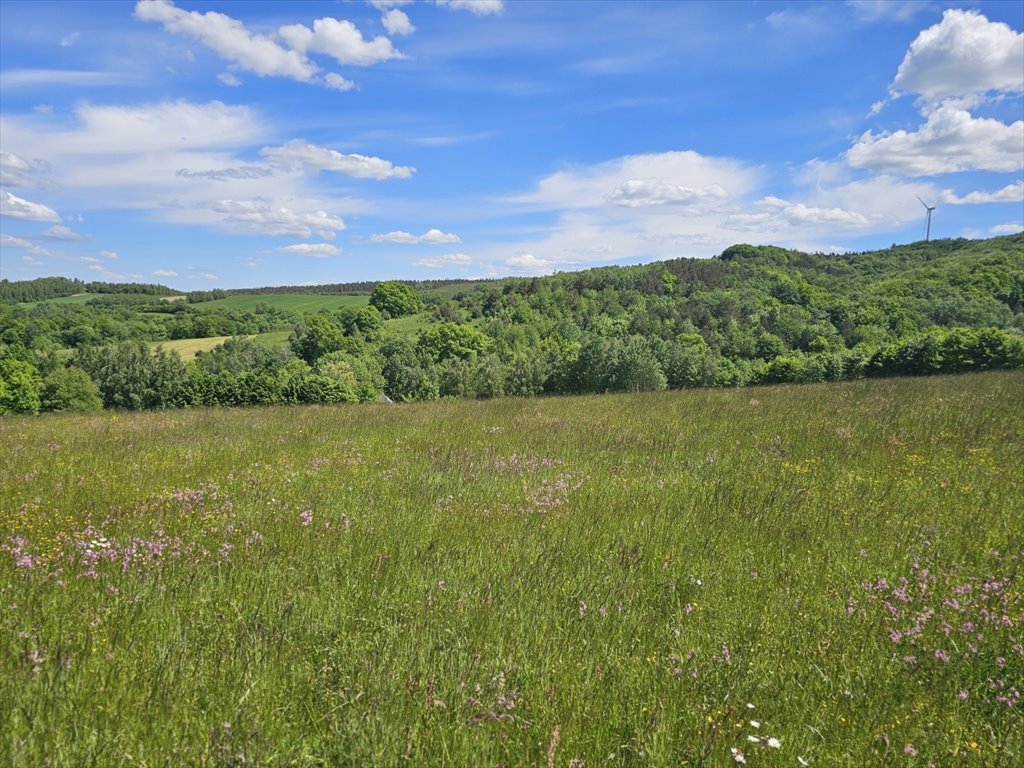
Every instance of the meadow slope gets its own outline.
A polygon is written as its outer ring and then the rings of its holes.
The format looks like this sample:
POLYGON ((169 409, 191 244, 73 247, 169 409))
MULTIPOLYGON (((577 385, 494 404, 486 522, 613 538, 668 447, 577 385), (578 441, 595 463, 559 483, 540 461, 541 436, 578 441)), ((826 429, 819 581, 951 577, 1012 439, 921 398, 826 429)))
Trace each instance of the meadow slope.
POLYGON ((343 765, 558 766, 801 765, 1011 766, 1024 756, 1024 599, 1021 576, 1024 553, 1024 374, 990 373, 830 384, 474 402, 100 413, 0 419, 0 764, 21 766, 318 766, 343 765))

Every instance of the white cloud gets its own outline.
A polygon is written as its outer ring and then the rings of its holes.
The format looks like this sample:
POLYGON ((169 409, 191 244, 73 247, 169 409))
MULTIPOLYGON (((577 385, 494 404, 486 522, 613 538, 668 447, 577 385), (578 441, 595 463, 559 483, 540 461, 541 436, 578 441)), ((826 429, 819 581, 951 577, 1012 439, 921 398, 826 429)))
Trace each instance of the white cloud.
POLYGON ((429 258, 424 258, 413 262, 413 266, 432 268, 439 268, 452 265, 461 266, 469 265, 472 261, 468 255, 461 253, 455 253, 429 258))
POLYGON ((394 35, 408 35, 414 32, 416 28, 410 21, 408 16, 400 10, 396 9, 392 9, 382 13, 382 24, 389 34, 394 35))
POLYGON ((717 203, 729 198, 730 194, 718 184, 709 185, 697 189, 664 182, 660 179, 631 179, 620 184, 608 198, 610 202, 620 206, 635 207, 669 205, 691 206, 707 203, 717 203))
POLYGON ((533 193, 515 198, 514 202, 531 203, 568 208, 606 207, 610 203, 609 190, 616 190, 633 180, 654 179, 660 184, 695 190, 718 187, 728 195, 739 196, 749 191, 760 183, 761 171, 737 160, 704 156, 692 151, 673 151, 661 153, 626 156, 587 167, 575 167, 556 172, 542 179, 533 193))
POLYGON ((113 85, 138 79, 138 74, 114 72, 42 69, 20 69, 0 71, 0 85, 4 88, 34 87, 50 85, 59 85, 73 87, 102 86, 113 85))
POLYGON ((275 236, 311 237, 314 231, 320 233, 326 232, 331 233, 344 229, 345 225, 341 218, 332 215, 322 210, 311 213, 300 213, 285 207, 273 207, 265 201, 257 200, 219 200, 208 205, 208 209, 225 215, 224 222, 230 226, 240 229, 275 236))
POLYGON ((419 242, 432 244, 455 243, 461 242, 460 236, 450 233, 445 233, 438 229, 432 228, 419 237, 419 242))
POLYGON ((152 272, 152 276, 163 277, 177 277, 178 273, 175 271, 163 269, 157 269, 152 272))
MULTIPOLYGON (((214 281, 221 279, 216 275, 208 272, 190 271, 186 278, 193 280, 214 281)), ((191 266, 189 269, 192 270, 191 266)))
POLYGON ((537 257, 530 253, 521 253, 507 258, 504 263, 506 267, 516 272, 528 274, 544 274, 554 272, 557 263, 551 260, 537 257))
POLYGON ((187 35, 199 41, 217 53, 222 58, 261 76, 281 76, 304 82, 311 81, 318 68, 299 51, 286 49, 268 36, 250 32, 241 21, 217 12, 203 13, 179 9, 169 0, 139 0, 135 8, 135 18, 144 21, 160 22, 168 32, 187 35))
POLYGON ((812 228, 826 227, 833 230, 837 228, 865 228, 873 223, 863 214, 836 207, 830 208, 806 205, 802 203, 794 203, 769 195, 757 203, 760 212, 748 214, 734 214, 727 217, 722 223, 723 228, 738 231, 767 232, 783 230, 792 227, 808 226, 812 228))
POLYGON ((500 15, 504 10, 504 4, 503 0, 434 0, 437 5, 449 8, 453 10, 464 10, 469 11, 477 15, 500 15))
POLYGON ((847 0, 846 5, 851 7, 859 20, 866 22, 891 21, 904 21, 908 20, 921 11, 926 9, 927 5, 917 0, 847 0))
POLYGON ((375 157, 369 157, 357 154, 346 155, 330 149, 297 141, 292 141, 282 146, 274 147, 264 147, 260 153, 271 161, 284 166, 309 170, 324 170, 344 173, 357 178, 365 178, 381 180, 391 178, 408 178, 415 172, 415 168, 399 166, 394 166, 392 162, 375 157))
POLYGON ((418 236, 402 231, 394 231, 383 234, 373 234, 368 241, 372 243, 382 243, 417 244, 421 243, 434 244, 459 243, 461 239, 457 234, 445 233, 438 229, 433 228, 418 236))
POLYGON ((939 198, 940 203, 958 205, 969 204, 1004 203, 1010 202, 1017 203, 1024 202, 1024 181, 1019 181, 1005 186, 1001 189, 992 192, 980 191, 973 191, 962 197, 958 196, 951 190, 943 190, 939 198))
POLYGON ((70 242, 84 242, 89 240, 89 237, 75 232, 67 226, 57 224, 50 227, 39 236, 46 239, 70 242))
POLYGON ((0 151, 0 184, 17 187, 29 185, 29 174, 49 172, 49 167, 47 163, 40 161, 29 161, 5 151, 0 151))
POLYGON ((894 172, 915 176, 921 176, 972 170, 1014 171, 1024 167, 1024 119, 1009 126, 993 119, 973 117, 970 112, 945 103, 928 115, 926 123, 913 133, 901 130, 876 134, 866 131, 844 155, 852 167, 866 168, 878 172, 894 172))
POLYGON ((995 235, 1010 235, 1024 232, 1024 225, 1017 223, 1008 223, 994 226, 989 229, 989 232, 995 235))
POLYGON ((117 253, 113 251, 109 250, 100 250, 100 256, 104 258, 115 260, 119 258, 117 253))
POLYGON ((264 130, 252 109, 245 106, 228 106, 218 100, 203 104, 179 100, 171 102, 125 106, 80 105, 74 110, 78 125, 68 128, 47 116, 6 118, 1 121, 5 143, 31 145, 47 155, 49 160, 62 155, 106 155, 121 156, 142 153, 160 153, 194 151, 243 145, 259 137, 264 130))
POLYGON ((230 87, 237 87, 242 85, 242 81, 235 75, 229 72, 222 72, 217 75, 217 79, 221 81, 224 84, 230 87))
POLYGON ((1024 93, 1024 34, 1018 33, 1002 22, 992 22, 978 12, 950 9, 945 11, 941 22, 921 32, 911 45, 899 67, 891 87, 894 91, 919 94, 927 101, 934 104, 952 97, 972 97, 992 91, 1011 93, 1024 93))
POLYGON ((37 221, 60 222, 61 219, 57 212, 45 205, 20 198, 7 191, 0 191, 0 216, 4 216, 17 219, 37 221))
POLYGON ((348 80, 340 75, 334 72, 325 74, 322 82, 328 89, 344 92, 351 90, 357 86, 353 81, 348 80))
POLYGON ((244 166, 198 171, 191 171, 187 169, 178 169, 176 176, 187 178, 196 178, 220 181, 251 179, 256 179, 273 175, 274 171, 269 166, 244 166))
POLYGON ((366 66, 393 59, 403 58, 402 54, 395 49, 388 38, 381 36, 368 40, 364 39, 358 28, 351 21, 325 17, 314 21, 312 30, 301 24, 283 26, 279 30, 279 34, 295 52, 307 53, 312 52, 322 53, 334 57, 339 63, 366 66))
POLYGON ((0 233, 0 247, 26 251, 31 254, 39 256, 53 256, 54 254, 46 249, 39 246, 26 239, 0 233))
POLYGON ((77 40, 80 36, 80 33, 76 31, 65 36, 60 39, 59 45, 62 47, 69 47, 73 45, 77 40))
POLYGON ((77 259, 83 263, 92 264, 100 264, 100 260, 94 257, 86 256, 82 256, 77 259))
POLYGON ((277 248, 276 250, 283 253, 323 258, 334 255, 340 252, 339 247, 326 243, 299 243, 277 248))

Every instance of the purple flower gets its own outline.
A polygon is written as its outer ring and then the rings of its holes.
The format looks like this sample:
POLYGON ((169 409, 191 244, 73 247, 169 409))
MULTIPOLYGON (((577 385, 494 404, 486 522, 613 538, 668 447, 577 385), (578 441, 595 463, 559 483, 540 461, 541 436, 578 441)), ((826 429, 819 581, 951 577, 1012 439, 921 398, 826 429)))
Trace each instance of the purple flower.
POLYGON ((918 752, 912 743, 907 743, 904 748, 904 753, 913 757, 917 757, 918 752))
POLYGON ((300 513, 300 516, 303 527, 308 526, 312 523, 313 519, 313 514, 311 510, 307 509, 300 513))

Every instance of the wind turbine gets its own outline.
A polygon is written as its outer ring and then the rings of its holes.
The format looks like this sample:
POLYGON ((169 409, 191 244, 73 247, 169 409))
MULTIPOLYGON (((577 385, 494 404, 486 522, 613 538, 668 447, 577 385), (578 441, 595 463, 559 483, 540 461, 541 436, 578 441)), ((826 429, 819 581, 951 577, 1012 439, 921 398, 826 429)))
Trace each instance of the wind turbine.
POLYGON ((922 204, 926 209, 927 213, 926 224, 926 242, 930 241, 930 228, 932 213, 935 210, 936 206, 928 206, 916 193, 915 196, 922 204))

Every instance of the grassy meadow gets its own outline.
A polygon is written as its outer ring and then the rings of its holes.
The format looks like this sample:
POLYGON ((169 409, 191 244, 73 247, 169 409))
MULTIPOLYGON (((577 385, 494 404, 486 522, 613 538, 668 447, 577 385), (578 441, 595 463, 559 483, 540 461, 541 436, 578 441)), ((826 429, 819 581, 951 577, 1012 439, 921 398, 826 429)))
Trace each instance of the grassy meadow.
POLYGON ((1024 377, 1017 372, 837 384, 474 402, 109 413, 0 419, 0 763, 13 766, 588 766, 1009 766, 1024 761, 1024 408, 1024 377))
POLYGON ((265 305, 280 309, 300 313, 339 309, 343 307, 360 307, 367 306, 369 302, 369 294, 361 295, 335 295, 297 294, 240 294, 196 304, 197 308, 208 308, 221 307, 235 310, 254 311, 258 305, 265 305))

